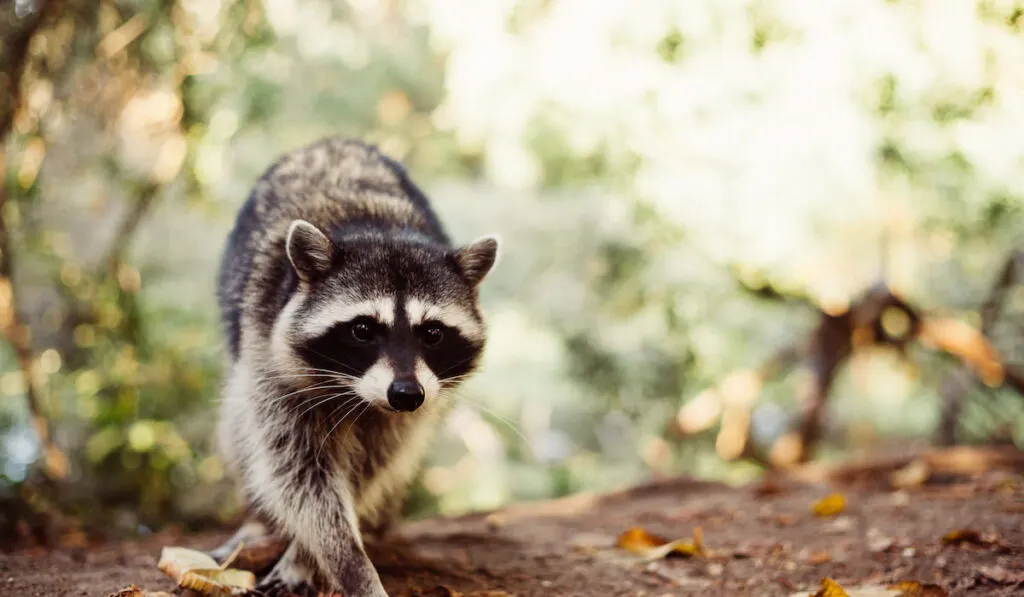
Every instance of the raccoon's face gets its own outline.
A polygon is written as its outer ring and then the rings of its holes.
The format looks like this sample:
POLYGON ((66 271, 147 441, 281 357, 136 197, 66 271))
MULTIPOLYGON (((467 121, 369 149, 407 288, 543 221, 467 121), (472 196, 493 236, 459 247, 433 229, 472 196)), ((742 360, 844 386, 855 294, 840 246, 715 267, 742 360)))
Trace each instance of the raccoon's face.
POLYGON ((355 396, 378 407, 398 411, 412 411, 442 395, 443 390, 454 387, 474 369, 485 344, 485 328, 477 306, 477 287, 496 261, 497 241, 488 237, 454 250, 446 250, 415 238, 395 238, 373 233, 333 240, 307 221, 295 220, 289 229, 286 243, 289 260, 299 279, 298 289, 275 322, 272 351, 277 368, 305 381, 306 385, 344 396, 355 396))

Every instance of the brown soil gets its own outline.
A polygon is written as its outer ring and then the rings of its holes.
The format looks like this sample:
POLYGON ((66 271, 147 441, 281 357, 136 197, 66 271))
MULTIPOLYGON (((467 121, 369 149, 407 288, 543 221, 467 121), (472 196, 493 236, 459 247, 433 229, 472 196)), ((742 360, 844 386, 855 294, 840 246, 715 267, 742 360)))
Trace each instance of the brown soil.
MULTIPOLYGON (((968 474, 943 473, 932 466, 929 482, 898 491, 890 485, 892 465, 856 468, 822 476, 830 482, 771 481, 737 488, 685 479, 662 480, 611 495, 582 495, 555 501, 519 505, 493 513, 408 523, 386 542, 369 549, 391 596, 607 596, 730 595, 789 596, 803 589, 813 593, 822 577, 831 577, 845 587, 913 580, 938 585, 952 595, 1024 595, 1024 474, 1019 457, 1010 466, 968 474), (678 557, 646 562, 614 546, 617 535, 636 525, 667 538, 689 538, 699 526, 708 552, 705 557, 678 557), (833 491, 844 494, 846 509, 836 517, 816 517, 810 506, 833 491), (959 545, 942 540, 945 534, 969 529, 959 545)), ((186 536, 160 535, 141 541, 48 551, 40 550, 0 554, 0 596, 104 596, 133 584, 149 591, 172 591, 174 584, 155 567, 162 545, 178 545, 208 550, 225 537, 224 533, 186 536)))

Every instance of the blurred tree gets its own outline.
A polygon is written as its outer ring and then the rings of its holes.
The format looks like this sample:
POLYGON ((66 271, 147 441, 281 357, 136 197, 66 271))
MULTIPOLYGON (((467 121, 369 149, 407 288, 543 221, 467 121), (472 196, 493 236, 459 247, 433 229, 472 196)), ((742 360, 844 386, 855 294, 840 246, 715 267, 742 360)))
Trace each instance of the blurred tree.
MULTIPOLYGON (((48 458, 45 470, 59 485, 33 485, 33 476, 7 468, 0 480, 19 490, 23 502, 41 504, 54 501, 60 510, 80 513, 96 525, 114 522, 129 529, 173 517, 188 519, 177 496, 199 476, 219 476, 182 436, 178 426, 215 391, 218 365, 214 351, 195 351, 196 341, 209 344, 216 329, 198 333, 194 325, 166 328, 160 318, 190 318, 186 313, 155 313, 139 300, 141 274, 126 258, 141 224, 170 186, 184 187, 176 196, 202 196, 202 184, 196 174, 196 153, 216 103, 208 99, 226 91, 229 81, 215 76, 272 39, 258 2, 246 1, 215 6, 192 2, 65 2, 40 0, 3 8, 5 81, 11 86, 2 116, 5 168, 1 275, 14 281, 6 305, 10 307, 8 334, 22 369, 19 377, 4 376, 4 393, 15 396, 24 390, 36 420, 47 414, 60 422, 58 442, 72 447, 69 478, 48 458), (43 187, 47 172, 57 174, 62 166, 42 168, 50 147, 80 143, 90 159, 71 166, 92 172, 84 179, 97 182, 92 208, 102 210, 113 200, 125 205, 105 241, 96 242, 90 231, 62 227, 61 210, 49 196, 58 186, 43 187), (83 143, 83 133, 94 141, 83 143)), ((26 440, 15 424, 4 439, 8 445, 26 440)), ((48 445, 44 427, 37 424, 37 439, 48 445)), ((5 528, 19 521, 4 519, 5 528)))
MULTIPOLYGON (((1024 158, 1018 139, 1024 130, 1020 1, 996 0, 956 7, 884 1, 799 6, 785 2, 595 4, 578 0, 481 6, 468 2, 427 2, 434 37, 449 53, 446 99, 441 109, 463 146, 481 154, 490 179, 508 186, 601 187, 624 205, 621 210, 590 204, 626 219, 588 258, 586 305, 550 305, 548 322, 562 333, 574 375, 596 395, 593 414, 638 403, 634 417, 647 435, 658 435, 659 401, 685 402, 735 369, 745 369, 811 333, 817 311, 737 290, 736 281, 834 313, 842 312, 880 276, 914 304, 978 324, 978 311, 991 283, 1024 228, 1024 186, 1017 175, 1024 158)), ((938 415, 937 387, 950 361, 913 352, 923 382, 900 394, 900 402, 922 397, 912 416, 897 417, 891 388, 866 401, 861 365, 836 380, 840 413, 912 427, 938 415)), ((792 409, 804 370, 766 382, 759 395, 792 409)), ((769 442, 786 431, 774 408, 754 413, 769 442)), ((1012 399, 1001 407, 1021 414, 1021 401, 1012 399)), ((889 380, 910 377, 889 364, 889 380)), ((700 458, 691 452, 690 470, 699 469, 700 458)), ((1024 426, 1012 431, 1018 442, 1024 441, 1024 426)), ((837 437, 844 425, 832 425, 828 435, 837 437)), ((857 361, 877 359, 864 352, 857 361)))
MULTIPOLYGON (((353 134, 377 143, 437 187, 434 197, 457 236, 486 224, 507 236, 509 254, 485 290, 496 338, 480 383, 467 390, 409 507, 412 512, 446 511, 610 486, 683 469, 702 475, 750 475, 751 468, 725 467, 715 453, 719 428, 706 429, 670 447, 664 423, 724 380, 743 390, 753 366, 768 360, 759 402, 749 419, 752 440, 765 445, 785 433, 808 373, 783 367, 825 313, 841 313, 881 274, 914 306, 983 327, 980 307, 1024 224, 1023 148, 1021 2, 998 0, 951 6, 925 3, 648 2, 417 0, 388 1, 259 0, 19 0, 0 7, 0 118, 3 146, 0 227, 0 330, 8 341, 0 358, 0 534, 34 511, 65 511, 104 528, 132 531, 173 521, 198 524, 230 516, 233 501, 209 442, 220 364, 212 275, 223 234, 257 174, 281 151, 326 134, 353 134)), ((843 449, 864 422, 886 434, 931 434, 939 416, 935 390, 951 361, 911 351, 919 370, 907 373, 884 355, 858 357, 836 377, 825 439, 843 449)), ((1012 394, 968 385, 956 438, 984 437, 1020 403, 1012 394)), ((1009 289, 990 330, 999 349, 1020 363, 1020 293, 1009 289)), ((1009 434, 1020 443, 1020 423, 1009 434)))

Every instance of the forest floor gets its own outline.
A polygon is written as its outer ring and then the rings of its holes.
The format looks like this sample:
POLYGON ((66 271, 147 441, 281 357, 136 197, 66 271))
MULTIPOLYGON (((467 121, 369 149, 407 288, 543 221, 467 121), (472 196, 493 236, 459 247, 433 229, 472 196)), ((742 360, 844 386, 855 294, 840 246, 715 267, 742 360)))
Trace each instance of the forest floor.
MULTIPOLYGON (((390 595, 409 597, 649 596, 728 595, 785 596, 814 594, 824 576, 833 579, 851 595, 895 595, 899 592, 868 592, 863 588, 917 580, 928 591, 905 595, 1024 595, 1024 454, 1013 452, 978 453, 963 449, 847 466, 839 469, 806 469, 801 475, 736 487, 682 478, 660 480, 612 494, 577 496, 551 501, 516 505, 494 512, 410 522, 382 544, 367 546, 390 595), (702 538, 702 554, 645 558, 616 545, 626 530, 637 527, 669 539, 702 538), (835 493, 842 496, 839 512, 814 512, 814 504, 835 493)), ((194 535, 159 534, 140 541, 95 545, 84 549, 24 550, 0 555, 0 596, 108 596, 133 585, 145 591, 174 591, 174 583, 156 567, 162 546, 176 545, 205 551, 225 538, 225 532, 194 535)))

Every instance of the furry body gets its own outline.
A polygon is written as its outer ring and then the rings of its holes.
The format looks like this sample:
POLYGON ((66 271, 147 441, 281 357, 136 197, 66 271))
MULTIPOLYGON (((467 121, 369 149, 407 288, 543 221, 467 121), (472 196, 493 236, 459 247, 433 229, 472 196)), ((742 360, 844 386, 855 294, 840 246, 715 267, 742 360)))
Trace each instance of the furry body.
POLYGON ((497 243, 490 239, 455 248, 425 198, 398 164, 362 143, 331 138, 281 157, 261 178, 239 214, 224 253, 218 281, 218 297, 227 345, 227 373, 218 429, 218 445, 254 517, 218 555, 251 534, 270 530, 293 540, 288 551, 260 586, 293 590, 304 584, 357 596, 386 596, 373 566, 365 556, 360 529, 385 528, 397 511, 447 402, 449 391, 473 371, 484 346, 484 326, 477 304, 477 286, 494 263, 497 243))

